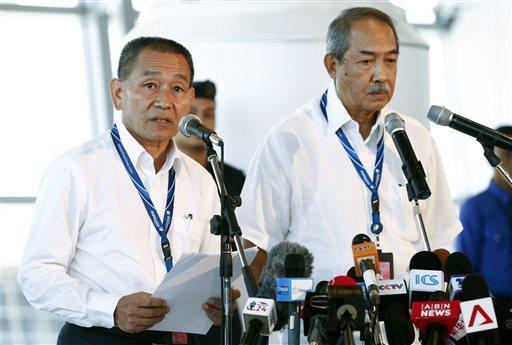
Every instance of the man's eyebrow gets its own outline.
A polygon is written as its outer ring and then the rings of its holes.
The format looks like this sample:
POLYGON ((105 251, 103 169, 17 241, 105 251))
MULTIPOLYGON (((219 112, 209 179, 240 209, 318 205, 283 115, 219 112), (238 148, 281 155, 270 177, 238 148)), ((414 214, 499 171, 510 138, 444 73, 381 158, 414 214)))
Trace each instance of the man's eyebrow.
MULTIPOLYGON (((361 50, 357 53, 364 55, 376 56, 377 54, 377 53, 373 51, 361 50)), ((385 54, 397 54, 399 53, 398 49, 395 49, 385 52, 385 54)))
POLYGON ((146 76, 150 76, 161 75, 161 72, 152 70, 146 70, 143 75, 146 76))

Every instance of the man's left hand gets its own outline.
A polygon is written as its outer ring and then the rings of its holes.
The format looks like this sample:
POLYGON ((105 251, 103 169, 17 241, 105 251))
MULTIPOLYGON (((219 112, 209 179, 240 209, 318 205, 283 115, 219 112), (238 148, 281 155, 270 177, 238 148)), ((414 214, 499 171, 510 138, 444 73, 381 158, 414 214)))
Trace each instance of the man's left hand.
MULTIPOLYGON (((222 303, 220 298, 210 298, 203 304, 203 308, 207 315, 213 322, 217 326, 221 324, 222 316, 222 303)), ((231 310, 233 311, 236 307, 236 301, 241 295, 240 291, 236 289, 232 289, 232 297, 231 310)))

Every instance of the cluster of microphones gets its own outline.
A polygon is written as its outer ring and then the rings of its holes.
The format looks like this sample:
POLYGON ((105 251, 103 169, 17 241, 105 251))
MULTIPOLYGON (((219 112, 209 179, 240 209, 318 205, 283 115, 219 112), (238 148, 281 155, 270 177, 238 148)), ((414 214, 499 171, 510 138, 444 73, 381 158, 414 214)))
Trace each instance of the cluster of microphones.
POLYGON ((512 301, 503 301, 491 297, 487 284, 483 277, 474 273, 469 259, 463 254, 458 252, 450 253, 443 249, 417 252, 410 260, 409 270, 404 279, 381 279, 379 253, 374 242, 366 235, 360 234, 353 238, 352 246, 354 265, 345 276, 337 276, 328 281, 313 282, 311 275, 313 267, 313 257, 305 247, 291 242, 281 242, 269 251, 267 263, 262 272, 258 296, 248 299, 243 312, 245 332, 241 344, 262 344, 261 339, 287 326, 288 345, 299 344, 301 333, 306 337, 310 345, 351 344, 359 343, 370 344, 410 345, 417 339, 423 344, 435 345, 440 344, 498 345, 512 344, 512 301))

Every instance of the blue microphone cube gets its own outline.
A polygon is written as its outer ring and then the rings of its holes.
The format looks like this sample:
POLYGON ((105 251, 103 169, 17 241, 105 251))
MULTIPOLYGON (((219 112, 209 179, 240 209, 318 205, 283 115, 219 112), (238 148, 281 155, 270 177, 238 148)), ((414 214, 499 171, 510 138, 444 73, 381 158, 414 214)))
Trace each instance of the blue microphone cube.
POLYGON ((276 278, 276 301, 281 302, 301 302, 305 300, 306 296, 306 292, 313 291, 313 278, 276 278))

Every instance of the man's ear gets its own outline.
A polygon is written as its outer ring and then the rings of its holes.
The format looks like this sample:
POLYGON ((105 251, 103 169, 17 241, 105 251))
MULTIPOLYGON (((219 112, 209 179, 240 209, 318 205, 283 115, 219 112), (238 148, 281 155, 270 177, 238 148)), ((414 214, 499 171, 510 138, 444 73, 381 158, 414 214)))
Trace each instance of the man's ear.
POLYGON ((122 81, 116 78, 113 78, 110 82, 109 87, 112 100, 114 107, 117 110, 121 110, 122 106, 122 81))
POLYGON ((339 65, 337 62, 337 60, 331 53, 327 53, 324 57, 324 64, 325 68, 331 79, 335 79, 336 75, 336 72, 339 65))

